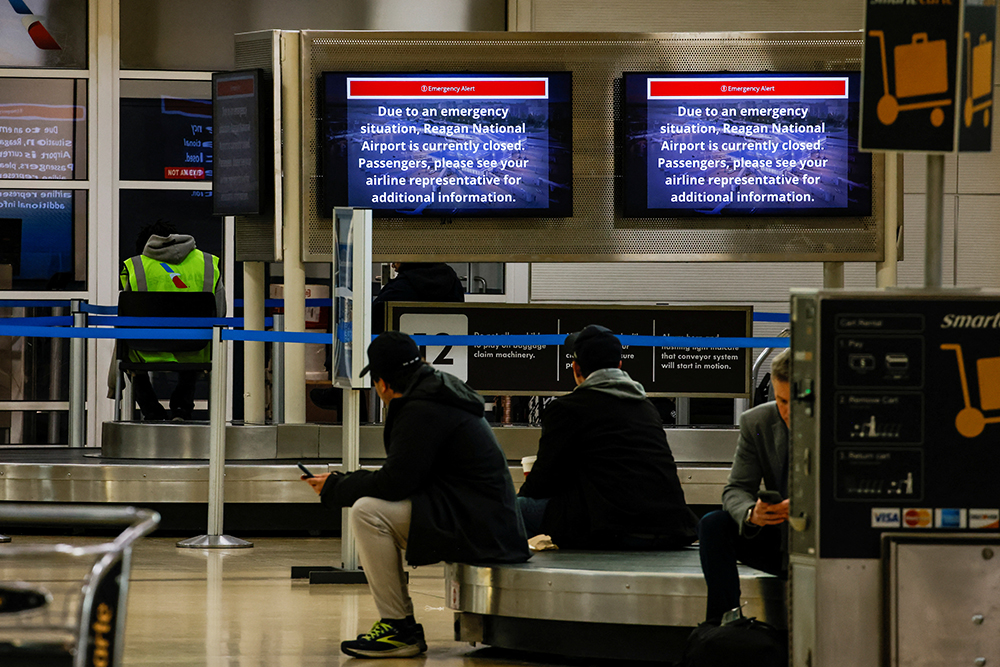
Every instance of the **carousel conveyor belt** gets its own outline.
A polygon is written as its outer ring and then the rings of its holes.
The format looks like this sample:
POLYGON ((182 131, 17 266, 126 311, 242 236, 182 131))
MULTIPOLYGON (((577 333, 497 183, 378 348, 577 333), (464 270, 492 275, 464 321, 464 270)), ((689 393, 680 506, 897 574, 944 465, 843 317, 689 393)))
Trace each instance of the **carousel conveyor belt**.
MULTIPOLYGON (((103 424, 102 447, 89 448, 7 446, 0 448, 0 490, 7 501, 150 503, 206 503, 208 498, 208 422, 158 423, 110 422, 103 424)), ((304 462, 314 473, 341 470, 341 427, 321 424, 253 426, 240 424, 227 426, 226 503, 315 503, 315 494, 300 481, 296 462, 304 462)), ((718 505, 732 459, 738 432, 733 428, 667 428, 668 439, 675 457, 689 505, 718 505)), ((519 459, 536 453, 540 428, 496 426, 493 430, 510 463, 515 486, 524 481, 519 459)), ((384 458, 381 425, 366 425, 361 428, 360 458, 363 467, 378 467, 384 458)))

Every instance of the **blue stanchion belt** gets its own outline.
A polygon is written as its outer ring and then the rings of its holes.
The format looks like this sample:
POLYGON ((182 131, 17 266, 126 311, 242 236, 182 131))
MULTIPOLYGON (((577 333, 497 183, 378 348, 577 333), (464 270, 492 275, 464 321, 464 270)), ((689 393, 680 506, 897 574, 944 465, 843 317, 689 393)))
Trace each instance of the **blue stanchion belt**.
MULTIPOLYGON (((0 335, 32 337, 106 339, 175 339, 206 340, 211 338, 211 326, 236 327, 223 329, 221 336, 223 340, 294 343, 328 344, 332 342, 332 334, 324 332, 288 332, 241 330, 245 323, 244 318, 191 318, 125 317, 94 314, 87 322, 96 327, 117 327, 112 329, 72 328, 72 316, 0 318, 0 335)), ((790 339, 781 337, 692 337, 619 335, 622 345, 642 347, 697 348, 741 348, 788 347, 790 339)), ((417 335, 411 336, 418 345, 459 346, 552 346, 565 344, 565 334, 533 335, 417 335)), ((788 322, 788 315, 778 313, 755 313, 755 321, 788 322)), ((113 307, 83 305, 92 313, 109 312, 113 307)), ((55 304, 59 302, 8 301, 23 306, 27 304, 55 304)), ((322 302, 331 303, 329 299, 311 299, 306 302, 322 302)), ((272 318, 265 318, 265 326, 272 325, 272 318)), ((268 300, 282 305, 283 300, 268 300)))

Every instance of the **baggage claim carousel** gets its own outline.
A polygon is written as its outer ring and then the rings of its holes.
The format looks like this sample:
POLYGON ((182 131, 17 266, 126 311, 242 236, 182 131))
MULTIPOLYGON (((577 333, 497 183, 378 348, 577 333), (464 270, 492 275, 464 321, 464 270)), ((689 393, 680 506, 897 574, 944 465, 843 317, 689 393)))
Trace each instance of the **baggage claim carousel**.
MULTIPOLYGON (((579 656, 657 660, 676 660, 690 629, 703 619, 706 593, 695 548, 672 552, 540 552, 526 564, 509 566, 446 565, 445 570, 446 603, 456 613, 456 639, 495 646, 579 656)), ((160 532, 200 534, 207 524, 209 427, 206 422, 159 423, 105 422, 101 448, 5 447, 0 465, 0 492, 6 501, 30 502, 131 504, 155 509, 163 515, 160 532)), ((302 462, 315 472, 341 470, 341 428, 336 425, 307 424, 301 425, 232 425, 227 427, 224 528, 226 533, 307 532, 332 535, 340 531, 340 515, 323 510, 312 490, 300 481, 296 462, 302 462)), ((675 457, 687 502, 698 510, 718 506, 736 446, 737 428, 667 428, 668 440, 675 457)), ((741 566, 740 573, 747 613, 784 627, 785 585, 773 577, 741 566)), ((515 486, 523 482, 520 457, 536 454, 540 428, 498 425, 493 430, 510 463, 515 486)), ((381 424, 361 426, 360 456, 362 467, 378 468, 384 458, 381 424)))

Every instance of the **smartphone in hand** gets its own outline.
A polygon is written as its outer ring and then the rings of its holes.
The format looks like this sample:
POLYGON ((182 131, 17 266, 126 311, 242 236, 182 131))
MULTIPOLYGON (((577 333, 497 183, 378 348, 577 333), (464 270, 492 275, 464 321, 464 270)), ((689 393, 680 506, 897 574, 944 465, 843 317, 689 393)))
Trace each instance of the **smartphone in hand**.
POLYGON ((776 504, 780 503, 784 500, 779 492, 771 490, 762 490, 757 492, 757 498, 767 504, 776 504))
POLYGON ((305 477, 311 478, 316 476, 310 471, 301 463, 297 463, 298 468, 302 471, 305 477))

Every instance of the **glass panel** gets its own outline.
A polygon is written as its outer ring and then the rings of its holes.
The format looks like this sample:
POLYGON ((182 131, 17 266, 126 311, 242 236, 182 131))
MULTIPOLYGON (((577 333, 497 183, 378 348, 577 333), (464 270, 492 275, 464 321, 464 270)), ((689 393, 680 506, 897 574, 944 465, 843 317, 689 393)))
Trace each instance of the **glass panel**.
POLYGON ((456 272, 465 288, 467 294, 505 294, 505 264, 500 262, 491 262, 489 263, 448 263, 456 272))
POLYGON ((7 445, 35 446, 40 445, 60 445, 65 446, 68 442, 68 411, 53 411, 31 410, 29 411, 0 411, 0 444, 7 445))
POLYGON ((274 29, 298 30, 307 27, 314 30, 433 30, 437 31, 506 30, 506 1, 501 0, 373 0, 364 3, 353 0, 297 0, 293 2, 275 2, 269 0, 121 0, 121 68, 126 69, 155 69, 221 71, 234 69, 234 33, 274 29))
POLYGON ((212 181, 213 151, 211 83, 207 81, 185 82, 163 81, 123 81, 121 93, 120 136, 120 179, 146 181, 179 180, 212 181))
MULTIPOLYGON (((0 401, 7 403, 4 408, 11 408, 10 402, 33 402, 31 410, 0 410, 0 444, 65 444, 68 440, 67 432, 68 412, 64 410, 44 410, 44 403, 50 401, 67 401, 69 381, 69 343, 68 339, 29 338, 17 336, 2 336, 0 340, 0 401)), ((45 317, 70 315, 68 306, 47 308, 0 308, 0 317, 45 317)))
POLYGON ((468 288, 470 293, 505 294, 504 283, 504 279, 505 263, 493 262, 491 263, 471 263, 469 264, 472 281, 468 288))
POLYGON ((86 0, 9 0, 0 7, 0 67, 11 68, 54 68, 87 69, 88 4, 86 0))
POLYGON ((85 191, 61 190, 0 190, 0 290, 86 290, 87 261, 86 257, 87 239, 87 195, 85 191))
POLYGON ((87 179, 87 84, 86 80, 60 79, 7 78, 0 80, 0 178, 15 179, 87 179))
POLYGON ((137 237, 142 228, 158 220, 170 221, 179 233, 192 235, 195 239, 197 248, 223 258, 223 219, 212 215, 212 191, 163 190, 123 190, 120 193, 119 262, 142 252, 136 247, 137 237))

